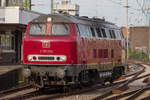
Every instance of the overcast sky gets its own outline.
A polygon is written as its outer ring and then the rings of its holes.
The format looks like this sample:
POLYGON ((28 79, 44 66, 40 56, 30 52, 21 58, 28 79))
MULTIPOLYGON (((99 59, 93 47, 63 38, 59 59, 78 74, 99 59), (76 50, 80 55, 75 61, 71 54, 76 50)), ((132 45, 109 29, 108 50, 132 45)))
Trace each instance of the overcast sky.
MULTIPOLYGON (((78 4, 80 7, 80 16, 87 16, 91 17, 96 16, 101 18, 104 17, 107 21, 111 21, 111 22, 115 23, 120 26, 125 26, 126 24, 126 8, 124 7, 126 3, 125 0, 71 0, 73 4, 78 4)), ((143 14, 142 14, 140 9, 136 1, 137 0, 129 0, 129 7, 130 5, 129 12, 129 25, 132 26, 132 25, 137 26, 144 26, 145 24, 145 19, 143 14)), ((33 6, 32 9, 33 10, 44 13, 46 13, 46 14, 50 13, 50 7, 51 3, 50 1, 52 0, 32 0, 32 3, 36 5, 37 6, 33 6)), ((54 0, 54 2, 59 2, 62 0, 54 0)))

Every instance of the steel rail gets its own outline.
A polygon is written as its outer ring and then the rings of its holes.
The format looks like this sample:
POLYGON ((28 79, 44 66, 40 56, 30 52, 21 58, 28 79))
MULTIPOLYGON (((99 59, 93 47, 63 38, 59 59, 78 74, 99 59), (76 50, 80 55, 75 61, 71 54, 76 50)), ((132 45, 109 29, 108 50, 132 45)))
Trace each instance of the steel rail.
MULTIPOLYGON (((122 84, 118 87, 114 89, 114 90, 118 89, 116 90, 120 90, 126 86, 130 83, 136 80, 143 78, 147 76, 150 76, 150 74, 145 75, 138 77, 139 75, 145 71, 145 67, 142 68, 144 69, 140 71, 135 74, 132 78, 128 80, 124 83, 122 84)), ((108 96, 112 95, 113 90, 112 90, 109 91, 103 94, 92 99, 90 100, 100 100, 106 98, 108 96)))
MULTIPOLYGON (((139 95, 144 91, 150 89, 150 86, 146 86, 142 88, 140 89, 141 90, 137 89, 124 93, 120 94, 116 96, 111 97, 104 100, 114 100, 119 99, 123 97, 128 96, 135 94, 135 96, 135 97, 138 96, 139 93, 139 95), (136 94, 134 93, 138 93, 136 94)), ((150 74, 146 74, 146 75, 141 76, 135 79, 140 79, 145 77, 150 76, 150 74)), ((148 98, 150 97, 146 97, 142 99, 148 98)), ((133 98, 129 99, 132 100, 133 100, 133 98)))
POLYGON ((7 90, 0 91, 0 97, 14 93, 19 91, 31 88, 33 87, 30 85, 24 85, 26 84, 15 87, 12 88, 7 90))
POLYGON ((119 85, 127 81, 127 80, 123 81, 122 81, 114 83, 110 85, 101 86, 103 85, 92 87, 88 87, 90 88, 76 90, 72 92, 71 90, 71 92, 63 93, 60 94, 60 93, 55 94, 47 95, 46 96, 39 99, 35 98, 37 99, 31 99, 34 100, 47 100, 48 98, 48 100, 56 98, 64 97, 69 96, 80 94, 91 91, 98 89, 106 88, 109 87, 119 85))
MULTIPOLYGON (((126 81, 123 81, 109 85, 102 86, 102 85, 89 88, 78 90, 73 91, 75 92, 63 93, 59 94, 59 93, 54 94, 50 93, 53 95, 47 96, 45 99, 45 97, 42 99, 40 100, 43 100, 55 98, 60 97, 69 96, 82 93, 92 91, 96 89, 106 88, 112 86, 119 84, 121 84, 126 81)), ((40 91, 36 91, 29 93, 25 94, 16 96, 11 98, 6 98, 6 100, 15 100, 26 99, 37 96, 46 95, 43 93, 39 90, 40 91)), ((36 98, 35 100, 37 100, 36 98)))
MULTIPOLYGON (((132 94, 138 93, 134 96, 136 97, 130 98, 130 97, 125 100, 133 100, 138 96, 145 91, 150 89, 150 86, 147 87, 145 87, 139 90, 140 89, 137 89, 123 93, 116 96, 114 96, 109 98, 103 99, 106 100, 117 100, 127 96, 134 95, 132 94)), ((147 99, 144 99, 149 97, 144 97, 146 98, 142 98, 145 100, 147 99)), ((141 100, 142 100, 143 99, 141 99, 141 100)), ((149 100, 150 99, 148 99, 148 100, 149 100)))
POLYGON ((125 97, 131 95, 139 90, 140 89, 135 89, 137 90, 134 90, 120 94, 119 95, 108 98, 104 99, 105 100, 117 100, 123 98, 121 97, 125 97))
MULTIPOLYGON (((109 87, 121 84, 127 81, 128 80, 122 80, 124 81, 120 81, 112 84, 104 85, 105 86, 101 85, 97 86, 84 89, 73 91, 75 92, 67 93, 61 93, 61 95, 59 94, 53 94, 53 96, 51 96, 51 95, 46 98, 40 100, 43 100, 49 98, 54 98, 59 96, 63 97, 64 96, 68 96, 76 94, 78 94, 91 91, 98 89, 106 88, 109 87)), ((20 95, 12 98, 8 98, 8 100, 13 100, 21 98, 27 98, 25 99, 30 98, 35 96, 31 94, 35 94, 31 92, 31 93, 26 94, 24 95, 20 95)), ((10 93, 13 93, 13 91, 16 92, 20 91, 19 90, 18 88, 18 91, 15 91, 15 90, 8 92, 10 91, 6 92, 8 91, 3 92, 5 91, 2 92, 7 94, 6 95, 10 93)), ((38 96, 37 92, 36 95, 37 96, 38 96)), ((21 88, 20 90, 22 90, 21 88)))
POLYGON ((133 100, 140 96, 143 92, 149 89, 150 89, 150 88, 149 84, 145 86, 140 89, 136 92, 126 99, 127 100, 133 100))
POLYGON ((30 92, 26 94, 20 95, 14 96, 16 97, 12 97, 1 99, 4 100, 24 100, 32 97, 37 96, 41 94, 43 94, 37 90, 30 92))
MULTIPOLYGON (((98 86, 84 89, 78 90, 76 90, 72 92, 73 91, 65 93, 60 93, 48 95, 39 99, 32 99, 35 100, 50 100, 55 98, 56 99, 57 98, 66 97, 79 94, 91 91, 98 89, 109 87, 111 86, 109 85, 110 86, 106 85, 108 86, 98 86)), ((119 82, 118 84, 120 84, 119 82)), ((115 85, 116 85, 116 84, 115 83, 115 85)))
POLYGON ((134 79, 142 73, 137 73, 136 75, 127 81, 125 83, 121 84, 122 85, 118 87, 103 94, 92 99, 90 100, 100 100, 105 98, 111 95, 113 94, 111 93, 115 90, 119 90, 124 87, 125 87, 130 83, 134 80, 132 79, 134 79))

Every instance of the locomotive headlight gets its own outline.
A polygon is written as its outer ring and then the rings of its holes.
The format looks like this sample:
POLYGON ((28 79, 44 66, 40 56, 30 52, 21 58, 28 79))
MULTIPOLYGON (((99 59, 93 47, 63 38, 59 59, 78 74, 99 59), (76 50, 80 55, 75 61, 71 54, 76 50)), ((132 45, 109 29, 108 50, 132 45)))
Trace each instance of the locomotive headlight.
POLYGON ((47 19, 48 22, 51 22, 52 20, 51 16, 50 18, 49 16, 47 19))
POLYGON ((24 68, 22 72, 24 77, 29 78, 27 77, 31 76, 31 70, 27 68, 24 68))
POLYGON ((32 60, 32 56, 29 55, 28 57, 28 61, 31 61, 32 60))
POLYGON ((65 71, 62 69, 58 69, 57 71, 57 75, 59 78, 63 78, 65 75, 65 71))
POLYGON ((67 57, 65 56, 61 56, 60 59, 62 61, 66 61, 67 59, 67 57))

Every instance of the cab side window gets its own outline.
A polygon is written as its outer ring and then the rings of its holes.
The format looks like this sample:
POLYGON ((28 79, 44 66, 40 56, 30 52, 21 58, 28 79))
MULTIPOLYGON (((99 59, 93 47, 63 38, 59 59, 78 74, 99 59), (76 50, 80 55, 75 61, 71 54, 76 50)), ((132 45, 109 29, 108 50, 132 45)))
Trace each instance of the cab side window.
POLYGON ((96 31, 99 38, 100 38, 104 37, 102 35, 102 33, 100 29, 101 28, 96 28, 96 31))
POLYGON ((83 25, 79 24, 78 26, 80 34, 80 37, 92 37, 92 35, 89 29, 89 26, 85 25, 83 25))
POLYGON ((78 26, 80 34, 80 37, 87 37, 87 33, 86 32, 85 27, 86 26, 82 25, 79 24, 78 26))
POLYGON ((86 26, 87 33, 88 37, 92 37, 91 30, 90 31, 90 26, 86 26))
POLYGON ((115 30, 116 36, 117 39, 120 40, 121 40, 121 35, 119 30, 115 30))
POLYGON ((114 30, 112 30, 112 34, 114 39, 116 39, 116 36, 114 30))
POLYGON ((105 29, 101 29, 102 33, 104 38, 107 38, 106 34, 105 29))
POLYGON ((108 28, 105 28, 106 35, 109 40, 111 38, 110 33, 108 28))
POLYGON ((75 26, 78 37, 79 35, 80 37, 80 33, 78 25, 76 24, 75 26))
POLYGON ((113 31, 109 30, 110 36, 110 38, 113 38, 112 32, 113 31))
POLYGON ((94 28, 92 27, 90 27, 91 32, 93 37, 96 37, 94 28))
POLYGON ((110 36, 112 39, 116 39, 116 34, 114 30, 109 30, 110 36))

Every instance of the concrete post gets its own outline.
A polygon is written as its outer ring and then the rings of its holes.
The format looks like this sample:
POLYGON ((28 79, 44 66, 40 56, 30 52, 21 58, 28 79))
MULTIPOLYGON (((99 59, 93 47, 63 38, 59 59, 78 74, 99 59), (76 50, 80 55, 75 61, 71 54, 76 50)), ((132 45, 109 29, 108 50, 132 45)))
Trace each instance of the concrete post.
POLYGON ((6 7, 6 0, 1 0, 1 3, 2 7, 6 7))
POLYGON ((51 0, 51 15, 53 12, 54 0, 51 0))
POLYGON ((129 52, 129 44, 128 46, 129 40, 129 32, 128 19, 128 8, 129 8, 128 4, 128 0, 126 0, 126 25, 127 35, 126 39, 127 37, 127 50, 126 54, 127 52, 126 57, 126 61, 128 64, 129 52))

